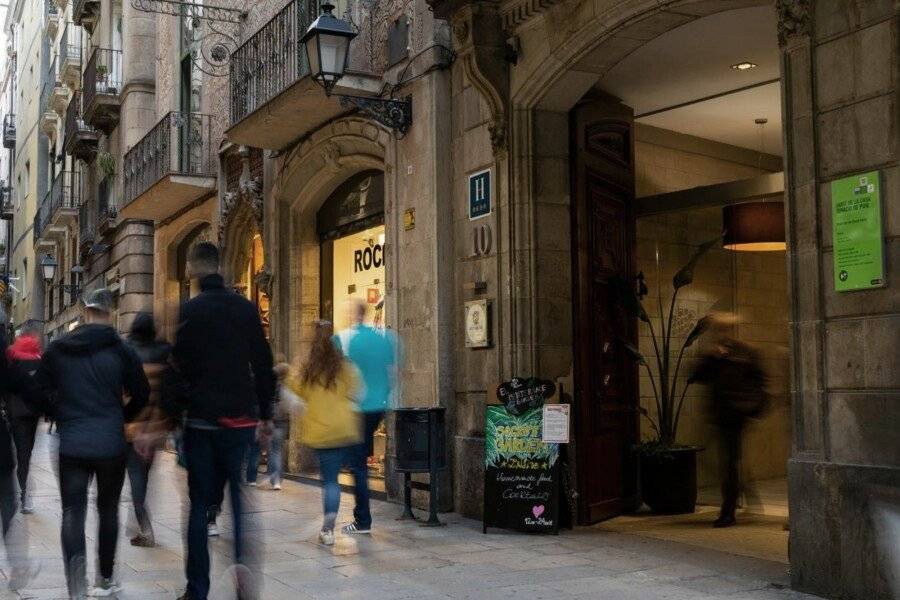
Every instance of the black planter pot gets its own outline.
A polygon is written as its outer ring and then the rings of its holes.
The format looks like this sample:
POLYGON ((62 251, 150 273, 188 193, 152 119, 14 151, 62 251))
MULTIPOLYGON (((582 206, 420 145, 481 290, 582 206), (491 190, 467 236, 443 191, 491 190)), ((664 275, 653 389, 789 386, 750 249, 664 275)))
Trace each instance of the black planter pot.
POLYGON ((642 499, 655 514, 682 514, 694 512, 697 498, 697 467, 696 454, 703 448, 695 447, 669 449, 665 451, 648 454, 641 454, 640 459, 642 499))

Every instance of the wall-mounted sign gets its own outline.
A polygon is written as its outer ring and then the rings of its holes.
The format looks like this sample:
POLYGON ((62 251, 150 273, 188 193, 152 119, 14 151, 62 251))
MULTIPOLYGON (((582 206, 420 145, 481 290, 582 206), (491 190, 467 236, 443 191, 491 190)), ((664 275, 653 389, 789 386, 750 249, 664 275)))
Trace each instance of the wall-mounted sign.
POLYGON ((521 378, 517 377, 501 384, 498 388, 498 397, 511 414, 521 414, 529 410, 542 407, 547 399, 551 398, 556 390, 556 386, 552 381, 535 378, 521 378))
POLYGON ((492 526, 537 533, 554 533, 559 530, 560 466, 560 449, 558 444, 546 443, 541 440, 543 409, 535 408, 518 415, 512 414, 503 405, 487 405, 485 417, 485 466, 483 531, 492 526))
POLYGON ((491 334, 490 301, 485 299, 466 302, 464 306, 465 313, 464 320, 466 347, 475 348, 483 348, 491 346, 491 334))
POLYGON ((879 172, 873 171, 833 181, 831 185, 833 235, 833 255, 835 289, 840 292, 877 288, 885 286, 884 273, 882 218, 879 172))
POLYGON ((489 169, 469 175, 468 184, 469 220, 475 219, 490 215, 492 208, 492 197, 491 170, 489 169))
POLYGON ((404 211, 403 217, 403 221, 404 229, 408 231, 414 229, 415 225, 415 208, 409 208, 404 211))
POLYGON ((473 257, 482 257, 489 256, 492 248, 492 231, 490 225, 484 224, 473 228, 473 257))

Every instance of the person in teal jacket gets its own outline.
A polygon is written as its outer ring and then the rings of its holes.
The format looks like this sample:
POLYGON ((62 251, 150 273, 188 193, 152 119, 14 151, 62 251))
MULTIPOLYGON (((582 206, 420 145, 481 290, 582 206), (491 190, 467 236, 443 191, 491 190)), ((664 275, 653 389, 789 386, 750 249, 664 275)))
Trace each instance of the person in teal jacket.
POLYGON ((366 305, 359 301, 350 307, 353 325, 334 336, 333 342, 356 367, 361 375, 363 389, 360 395, 360 410, 363 414, 362 424, 363 430, 362 442, 353 448, 346 460, 353 472, 355 484, 355 498, 354 521, 341 528, 344 534, 371 534, 372 519, 369 507, 368 459, 374 452, 374 435, 390 406, 391 397, 396 383, 399 345, 393 331, 375 328, 365 323, 366 305))

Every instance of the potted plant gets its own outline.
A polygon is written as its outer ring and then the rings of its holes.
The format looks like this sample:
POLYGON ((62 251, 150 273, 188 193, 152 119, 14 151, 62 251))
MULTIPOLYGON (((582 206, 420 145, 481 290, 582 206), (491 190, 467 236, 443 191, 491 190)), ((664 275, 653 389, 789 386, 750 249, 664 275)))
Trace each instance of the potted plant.
POLYGON ((102 93, 106 93, 108 85, 107 81, 108 79, 108 66, 100 64, 96 66, 96 88, 97 92, 102 93))
POLYGON ((677 514, 693 512, 697 496, 696 454, 702 447, 679 444, 677 437, 679 421, 690 381, 682 376, 681 370, 685 353, 707 329, 708 321, 705 317, 695 321, 685 334, 673 329, 679 290, 693 282, 695 266, 703 255, 722 238, 718 237, 700 245, 687 263, 673 277, 673 291, 669 302, 668 315, 664 314, 661 283, 657 282, 658 320, 661 330, 657 331, 642 301, 645 290, 639 293, 631 283, 621 279, 616 282, 617 295, 627 313, 643 322, 649 330, 654 355, 650 360, 654 363, 655 371, 644 355, 632 343, 624 342, 625 348, 648 374, 655 402, 655 415, 641 406, 638 411, 647 419, 654 434, 653 439, 642 441, 636 448, 639 459, 642 500, 656 513, 677 514))

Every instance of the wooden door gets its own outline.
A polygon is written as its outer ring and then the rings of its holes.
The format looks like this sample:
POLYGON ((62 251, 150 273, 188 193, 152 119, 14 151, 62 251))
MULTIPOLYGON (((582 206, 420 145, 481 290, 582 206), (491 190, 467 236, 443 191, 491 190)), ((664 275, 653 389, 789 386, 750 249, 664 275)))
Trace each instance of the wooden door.
POLYGON ((618 515, 634 506, 636 495, 636 473, 631 448, 638 440, 638 386, 637 365, 624 348, 623 342, 637 343, 637 321, 626 316, 617 303, 610 280, 616 275, 633 282, 635 233, 633 152, 633 121, 631 109, 613 100, 593 100, 576 106, 571 115, 573 210, 573 247, 575 310, 575 403, 576 457, 579 499, 578 523, 589 524, 618 515))

